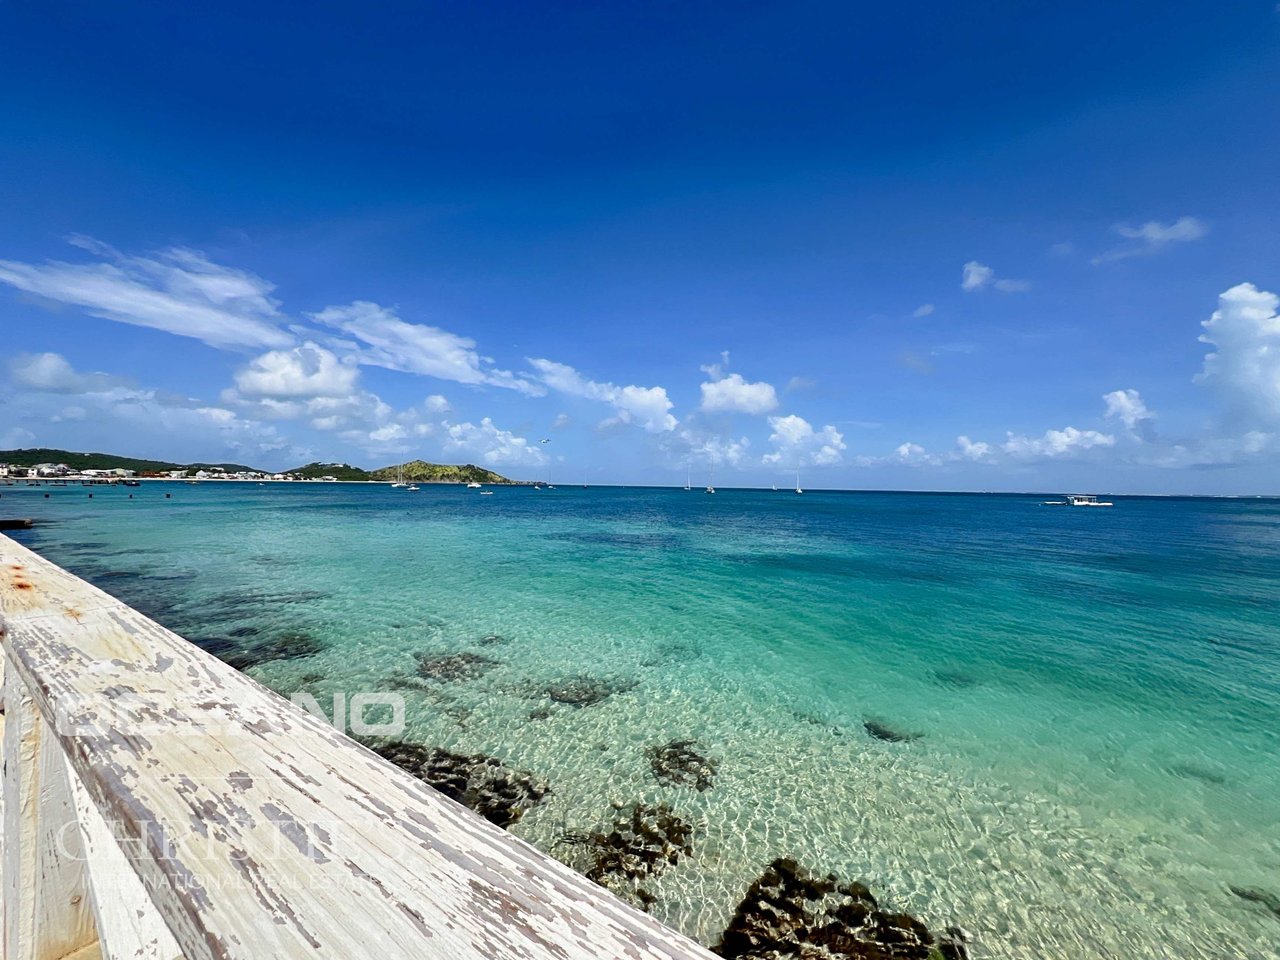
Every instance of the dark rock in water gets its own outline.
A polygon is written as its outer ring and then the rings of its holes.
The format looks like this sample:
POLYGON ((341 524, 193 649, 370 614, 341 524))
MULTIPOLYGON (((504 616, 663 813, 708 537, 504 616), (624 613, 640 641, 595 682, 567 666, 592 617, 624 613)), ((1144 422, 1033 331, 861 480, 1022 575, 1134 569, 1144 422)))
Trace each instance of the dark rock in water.
POLYGON ((234 638, 243 638, 260 635, 261 631, 259 627, 248 625, 244 625, 228 631, 227 636, 234 638))
POLYGON ((480 638, 479 644, 483 646, 501 645, 508 642, 508 638, 501 635, 491 634, 480 638))
POLYGON ((580 675, 555 681, 546 686, 543 691, 551 700, 578 708, 597 705, 616 693, 623 693, 632 689, 637 685, 635 681, 619 679, 604 679, 580 675))
POLYGON ((969 689, 977 686, 981 683, 976 677, 962 671, 946 670, 934 670, 933 675, 936 682, 940 685, 956 689, 969 689))
POLYGON ((237 669, 241 670, 272 661, 297 659, 316 655, 325 649, 325 645, 308 633, 301 631, 292 631, 265 637, 255 637, 246 644, 226 637, 207 637, 194 640, 199 646, 237 669))
POLYGON ((968 935, 960 927, 950 926, 945 929, 942 935, 938 938, 937 951, 943 960, 969 960, 969 955, 967 947, 968 935))
POLYGON ((511 769, 495 758, 481 754, 467 755, 400 741, 394 741, 373 747, 377 753, 455 801, 461 803, 500 827, 509 827, 552 792, 550 786, 530 773, 511 769))
POLYGON ((417 672, 421 677, 432 680, 449 681, 463 681, 476 678, 499 664, 496 660, 477 653, 463 652, 459 653, 426 653, 419 656, 417 672))
POLYGON ((863 724, 864 728, 868 734, 883 741, 896 743, 903 742, 909 742, 921 739, 923 734, 898 730, 880 721, 873 719, 866 719, 863 724))
POLYGON ((316 672, 309 672, 304 674, 300 677, 300 681, 304 684, 309 684, 321 682, 325 679, 325 674, 316 672))
MULTIPOLYGON (((924 924, 908 914, 884 912, 867 887, 859 883, 841 883, 834 875, 814 876, 789 857, 775 860, 750 887, 713 952, 729 960, 928 960, 941 954, 941 945, 935 950, 933 936, 924 924)), ((963 939, 949 938, 949 947, 964 950, 963 939)), ((966 952, 941 955, 950 959, 966 957, 966 952)))
POLYGON ((1238 897, 1250 902, 1261 904, 1278 917, 1280 917, 1280 896, 1269 891, 1253 887, 1240 887, 1233 885, 1229 885, 1229 890, 1238 897))
POLYGON ((703 755, 696 748, 696 740, 672 740, 664 745, 651 748, 646 751, 653 772, 659 780, 676 785, 693 786, 700 792, 712 787, 719 762, 703 755))
POLYGON ((560 838, 559 843, 586 847, 589 851, 589 860, 582 872, 590 879, 647 910, 656 899, 638 884, 645 879, 658 875, 669 865, 677 864, 681 855, 691 855, 693 827, 666 804, 648 805, 639 803, 623 809, 609 827, 589 834, 567 833, 560 838))
POLYGON ((537 707, 528 714, 530 720, 542 720, 549 719, 552 715, 552 711, 547 707, 537 707))

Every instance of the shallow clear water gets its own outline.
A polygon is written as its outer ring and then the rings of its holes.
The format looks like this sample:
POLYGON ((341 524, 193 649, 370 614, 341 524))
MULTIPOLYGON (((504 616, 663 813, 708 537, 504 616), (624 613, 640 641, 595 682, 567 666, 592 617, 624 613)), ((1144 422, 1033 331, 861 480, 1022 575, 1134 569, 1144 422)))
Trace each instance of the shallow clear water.
POLYGON ((556 792, 512 829, 572 864, 574 852, 556 839, 610 822, 613 803, 664 800, 697 824, 693 854, 649 884, 657 917, 709 943, 762 865, 780 854, 869 883, 889 902, 938 927, 957 922, 975 935, 975 957, 1263 958, 1280 955, 1280 917, 1231 893, 1228 884, 1280 891, 1280 501, 1121 499, 1112 510, 1046 509, 1037 497, 735 491, 498 488, 492 497, 450 486, 410 493, 381 486, 148 484, 136 489, 0 487, 0 514, 51 520, 18 539, 199 643, 252 631, 305 631, 327 645, 319 655, 252 666, 248 673, 284 693, 383 690, 394 675, 412 675, 421 652, 477 650, 502 662, 486 674, 408 694, 410 738, 466 752, 484 752, 547 778, 556 792), (657 782, 644 750, 677 738, 695 738, 720 764, 714 786, 704 792, 657 782), (578 673, 617 682, 618 692, 590 708, 549 704, 538 685, 578 673), (863 729, 869 718, 920 738, 885 743, 863 729))

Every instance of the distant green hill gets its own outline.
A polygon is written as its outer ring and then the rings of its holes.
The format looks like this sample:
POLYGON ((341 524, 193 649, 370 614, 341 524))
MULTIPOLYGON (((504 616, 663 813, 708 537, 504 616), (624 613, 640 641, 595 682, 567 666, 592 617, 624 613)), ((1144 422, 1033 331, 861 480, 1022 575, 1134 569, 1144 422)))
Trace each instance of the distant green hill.
POLYGON ((420 460, 414 460, 402 465, 393 465, 369 472, 369 478, 376 480, 396 480, 401 466, 403 467, 403 480, 417 482, 474 482, 494 484, 502 484, 515 482, 492 471, 471 464, 459 465, 434 464, 420 460))
POLYGON ((333 477, 337 480, 344 481, 365 481, 373 479, 369 472, 361 468, 342 463, 331 463, 314 462, 283 472, 306 479, 317 479, 323 477, 333 477))
POLYGON ((140 472, 165 472, 175 470, 223 469, 230 472, 255 471, 256 468, 230 463, 211 464, 205 463, 180 464, 171 462, 133 458, 97 452, 82 453, 50 448, 25 448, 10 450, 0 450, 0 463, 27 467, 43 463, 65 464, 74 470, 105 469, 121 468, 140 472))

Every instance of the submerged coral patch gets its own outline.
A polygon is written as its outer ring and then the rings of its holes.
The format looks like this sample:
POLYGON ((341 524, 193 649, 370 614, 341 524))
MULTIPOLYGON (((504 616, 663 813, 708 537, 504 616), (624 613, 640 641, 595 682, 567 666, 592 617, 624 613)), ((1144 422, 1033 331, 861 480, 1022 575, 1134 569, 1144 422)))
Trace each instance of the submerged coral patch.
POLYGON ((468 652, 452 653, 437 652, 421 654, 418 659, 417 674, 425 679, 443 681, 463 681, 476 678, 498 665, 499 661, 477 653, 468 652))
POLYGON ((635 902, 646 910, 654 901, 654 896, 640 886, 641 881, 659 874, 669 866, 678 864, 681 855, 692 855, 693 826, 666 804, 649 805, 638 803, 621 810, 610 827, 587 834, 567 833, 560 838, 559 843, 586 848, 588 852, 587 863, 578 866, 589 879, 635 902))
POLYGON ((669 784, 694 787, 700 792, 709 789, 713 784, 719 762, 700 753, 695 739, 671 740, 663 745, 649 748, 646 752, 653 773, 659 780, 669 784))
POLYGON ((393 741, 374 746, 377 753, 450 798, 460 803, 499 826, 506 828, 518 821, 529 810, 541 803, 552 791, 547 783, 528 772, 511 769, 495 758, 481 754, 468 755, 401 741, 393 741))
POLYGON ((885 912, 865 884, 840 882, 833 874, 822 877, 811 874, 791 858, 775 859, 749 889, 713 951, 728 960, 939 960, 965 960, 967 953, 963 933, 954 927, 937 940, 923 923, 906 913, 885 912))
POLYGON ((295 630, 267 636, 256 635, 248 639, 225 637, 206 637, 193 640, 203 649, 239 670, 244 670, 267 662, 297 659, 313 656, 323 651, 326 646, 308 632, 295 630))
POLYGON ((901 730, 881 721, 869 718, 864 721, 863 726, 867 733, 879 740, 896 743, 920 740, 923 734, 901 730))
POLYGON ((638 685, 635 681, 617 678, 598 678, 585 675, 579 675, 556 680, 542 688, 542 692, 554 702, 565 704, 578 708, 597 705, 615 694, 628 692, 638 685))

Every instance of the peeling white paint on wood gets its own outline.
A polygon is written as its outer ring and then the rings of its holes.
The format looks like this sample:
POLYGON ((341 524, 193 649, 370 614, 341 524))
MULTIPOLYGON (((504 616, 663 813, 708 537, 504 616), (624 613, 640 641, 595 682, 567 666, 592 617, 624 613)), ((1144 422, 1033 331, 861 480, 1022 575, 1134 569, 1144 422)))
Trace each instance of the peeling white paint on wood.
POLYGON ((710 960, 711 954, 538 851, 471 813, 137 612, 0 535, 0 607, 9 672, 31 696, 93 806, 98 810, 186 959, 409 957, 415 960, 710 960))
POLYGON ((45 727, 32 698, 13 671, 6 671, 5 708, 4 781, 4 846, 5 960, 60 960, 98 941, 88 898, 85 861, 61 748, 45 727))
POLYGON ((89 876, 93 911, 101 943, 101 954, 110 960, 182 960, 180 949, 154 907, 149 896, 92 800, 64 757, 65 771, 69 777, 80 831, 87 860, 92 866, 89 876))

